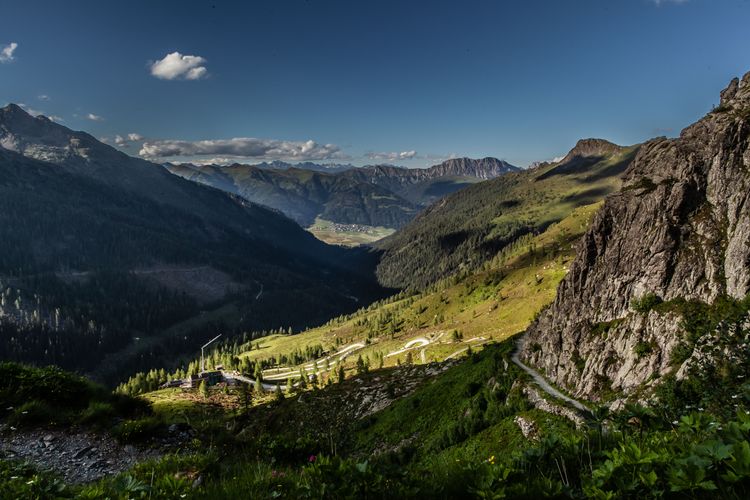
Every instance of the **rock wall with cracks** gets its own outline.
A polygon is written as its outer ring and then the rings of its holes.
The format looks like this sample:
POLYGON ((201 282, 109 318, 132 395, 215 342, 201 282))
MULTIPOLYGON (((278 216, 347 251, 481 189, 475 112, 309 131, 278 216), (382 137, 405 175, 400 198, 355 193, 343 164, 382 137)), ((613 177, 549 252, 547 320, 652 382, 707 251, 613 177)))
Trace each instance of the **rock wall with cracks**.
POLYGON ((750 72, 741 79, 734 79, 722 93, 719 107, 684 130, 677 139, 657 138, 644 144, 625 174, 622 191, 609 197, 579 244, 577 257, 560 286, 554 303, 529 327, 521 345, 521 359, 576 396, 597 400, 609 389, 628 394, 673 369, 670 365, 670 352, 682 336, 679 317, 674 314, 634 313, 631 302, 651 292, 666 300, 681 298, 712 303, 720 294, 743 299, 750 291, 750 72), (648 345, 647 353, 635 346, 648 345), (600 324, 609 322, 605 333, 600 324))

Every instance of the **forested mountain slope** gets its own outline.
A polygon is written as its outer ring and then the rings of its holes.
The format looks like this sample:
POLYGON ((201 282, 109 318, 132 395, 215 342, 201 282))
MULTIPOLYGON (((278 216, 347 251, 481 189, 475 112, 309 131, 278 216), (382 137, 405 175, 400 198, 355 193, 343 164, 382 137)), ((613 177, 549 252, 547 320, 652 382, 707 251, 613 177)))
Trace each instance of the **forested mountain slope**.
POLYGON ((636 147, 623 148, 602 140, 582 140, 561 163, 540 165, 525 171, 511 173, 469 187, 445 198, 426 209, 414 220, 396 233, 376 244, 384 252, 377 271, 379 279, 387 286, 424 288, 437 280, 461 270, 476 269, 521 235, 541 232, 551 223, 561 220, 576 207, 593 203, 602 199, 619 188, 621 174, 635 155, 636 147))
POLYGON ((224 193, 174 177, 158 165, 129 157, 83 133, 71 131, 42 117, 33 118, 15 105, 0 109, 0 289, 2 300, 0 353, 4 359, 57 363, 69 369, 94 370, 105 354, 119 352, 143 341, 160 339, 166 328, 224 304, 234 303, 231 315, 217 314, 212 324, 192 325, 181 330, 182 343, 168 348, 146 342, 148 355, 135 357, 142 361, 153 356, 168 360, 171 350, 194 349, 197 341, 223 325, 227 334, 238 328, 302 327, 356 307, 380 292, 371 275, 371 256, 324 245, 283 215, 224 193))
POLYGON ((398 228, 413 218, 417 212, 416 206, 388 190, 377 185, 336 174, 320 172, 292 167, 282 170, 237 164, 223 167, 214 165, 169 164, 165 167, 171 172, 186 179, 202 183, 241 196, 246 199, 281 211, 304 227, 312 225, 319 218, 342 224, 352 224, 398 228))

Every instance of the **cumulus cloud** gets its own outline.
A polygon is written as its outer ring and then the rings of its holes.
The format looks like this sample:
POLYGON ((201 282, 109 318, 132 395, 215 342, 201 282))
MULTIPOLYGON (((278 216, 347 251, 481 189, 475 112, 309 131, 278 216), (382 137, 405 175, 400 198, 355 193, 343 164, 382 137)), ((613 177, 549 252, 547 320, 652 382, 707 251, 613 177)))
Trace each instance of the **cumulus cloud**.
POLYGON ((18 46, 18 44, 14 42, 9 43, 11 44, 6 45, 0 49, 0 63, 9 63, 15 61, 14 53, 18 46))
POLYGON ((86 119, 93 121, 97 121, 97 122, 105 120, 100 116, 92 113, 88 113, 85 117, 86 117, 86 119))
POLYGON ((413 159, 417 157, 417 152, 413 150, 408 151, 396 152, 369 152, 365 154, 366 158, 374 160, 383 160, 392 161, 413 159))
POLYGON ((190 80, 198 80, 204 78, 209 74, 204 64, 207 62, 205 58, 193 55, 184 55, 176 51, 166 55, 163 59, 150 63, 150 71, 153 76, 160 79, 169 80, 181 79, 190 80))
POLYGON ((261 159, 266 160, 293 160, 304 161, 311 160, 344 159, 349 158, 341 152, 338 146, 331 144, 319 144, 313 140, 303 141, 289 141, 269 139, 247 138, 233 138, 224 140, 210 140, 192 141, 170 140, 148 141, 143 144, 139 154, 147 158, 154 158, 217 156, 233 158, 261 159))
POLYGON ((136 133, 130 133, 125 136, 120 135, 116 135, 113 140, 117 146, 126 147, 131 145, 137 142, 143 141, 144 137, 140 134, 136 133))

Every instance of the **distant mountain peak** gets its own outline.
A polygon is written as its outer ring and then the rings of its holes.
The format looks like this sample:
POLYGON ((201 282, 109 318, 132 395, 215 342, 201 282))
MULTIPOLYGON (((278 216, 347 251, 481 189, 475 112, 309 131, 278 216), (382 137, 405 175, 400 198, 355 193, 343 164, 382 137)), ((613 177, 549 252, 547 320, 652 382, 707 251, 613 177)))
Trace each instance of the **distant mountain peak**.
POLYGON ((84 132, 74 131, 41 115, 35 117, 16 104, 10 104, 0 109, 0 146, 4 148, 21 154, 27 157, 50 162, 60 162, 70 160, 86 160, 95 152, 98 157, 111 157, 118 152, 84 132))
POLYGON ((622 151, 625 148, 604 139, 592 138, 580 139, 564 158, 560 163, 565 163, 570 161, 577 157, 585 157, 604 156, 622 151))
POLYGON ((520 170, 520 168, 514 166, 503 160, 492 157, 487 157, 479 159, 474 159, 466 157, 447 159, 439 164, 426 169, 428 172, 442 176, 467 176, 485 180, 497 177, 503 174, 520 170))
POLYGON ((12 126, 24 125, 28 126, 37 123, 49 122, 50 120, 40 115, 39 117, 35 117, 29 113, 20 106, 13 103, 11 103, 0 109, 0 127, 4 125, 9 126, 14 125, 12 126))
POLYGON ((0 109, 0 113, 5 115, 15 113, 19 113, 20 115, 24 115, 31 116, 27 112, 23 110, 20 106, 14 103, 9 103, 4 107, 0 109))

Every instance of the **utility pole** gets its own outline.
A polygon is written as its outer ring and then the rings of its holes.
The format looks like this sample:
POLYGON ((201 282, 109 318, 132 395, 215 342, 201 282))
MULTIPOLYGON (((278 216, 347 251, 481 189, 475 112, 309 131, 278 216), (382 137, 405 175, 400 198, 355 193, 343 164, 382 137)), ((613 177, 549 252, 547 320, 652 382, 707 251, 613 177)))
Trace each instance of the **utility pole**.
POLYGON ((219 338, 222 334, 219 334, 201 347, 201 361, 200 365, 201 365, 200 369, 201 373, 205 372, 204 357, 204 349, 219 338))

